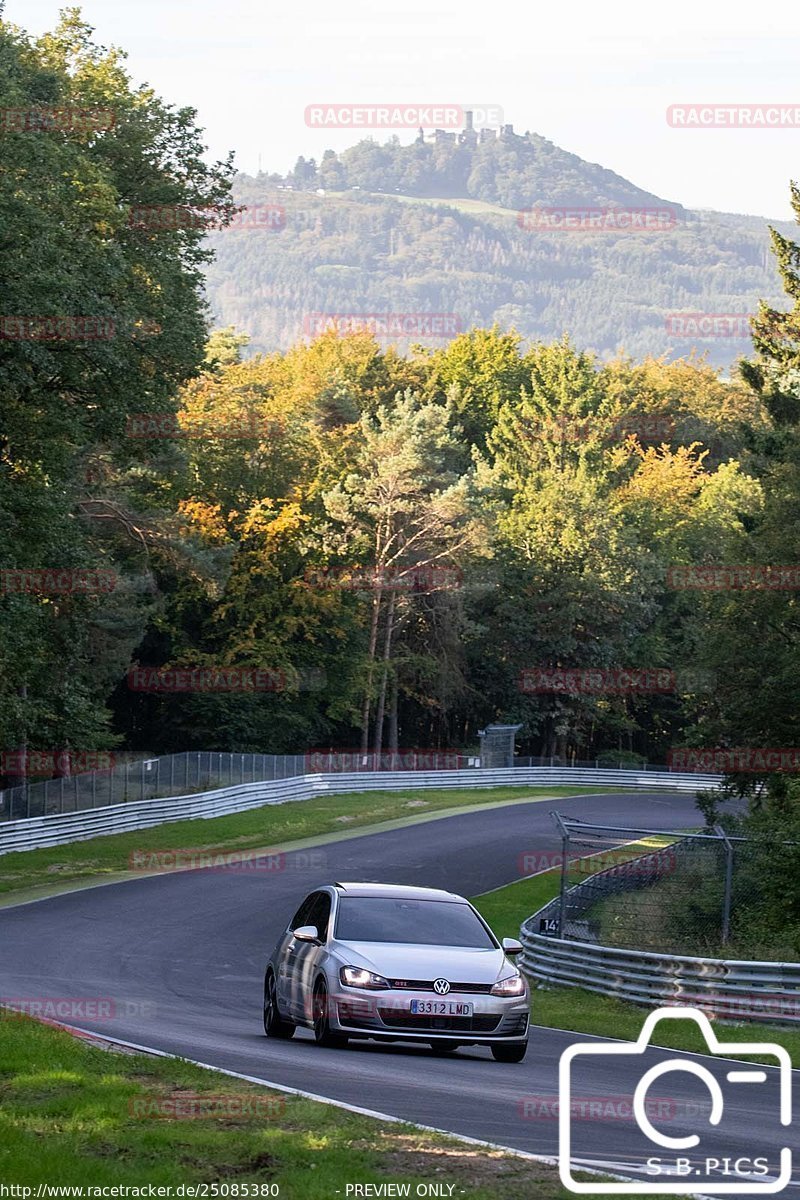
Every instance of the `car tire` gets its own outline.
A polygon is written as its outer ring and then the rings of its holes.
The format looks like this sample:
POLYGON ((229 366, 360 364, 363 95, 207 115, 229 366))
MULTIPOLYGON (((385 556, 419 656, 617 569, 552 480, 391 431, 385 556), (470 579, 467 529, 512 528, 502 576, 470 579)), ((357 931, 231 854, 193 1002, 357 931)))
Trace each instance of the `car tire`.
POLYGON ((436 1055, 446 1055, 455 1052, 460 1046, 460 1042, 450 1041, 439 1041, 429 1043, 432 1052, 436 1055))
POLYGON ((324 980, 319 980, 315 986, 313 996, 313 1027, 315 1040, 318 1046, 333 1048, 340 1048, 346 1046, 348 1042, 347 1036, 339 1034, 331 1030, 329 1021, 328 1006, 328 991, 324 980))
POLYGON ((524 1059, 527 1049, 527 1042, 525 1043, 513 1043, 509 1044, 495 1043, 491 1044, 491 1051, 495 1061, 506 1063, 519 1063, 524 1059))
POLYGON ((276 986, 274 974, 270 970, 265 977, 264 992, 264 1030, 267 1037, 285 1039, 289 1039, 294 1035, 296 1027, 294 1023, 285 1020, 281 1015, 277 1003, 276 986))

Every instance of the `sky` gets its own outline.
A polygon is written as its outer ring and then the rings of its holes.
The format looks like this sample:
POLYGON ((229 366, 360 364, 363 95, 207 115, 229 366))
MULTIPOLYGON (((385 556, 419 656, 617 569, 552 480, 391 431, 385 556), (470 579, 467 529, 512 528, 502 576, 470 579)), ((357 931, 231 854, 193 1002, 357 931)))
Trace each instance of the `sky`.
MULTIPOLYGON (((441 0, 433 7, 420 0, 307 0, 295 5, 267 0, 84 0, 81 9, 100 43, 126 49, 132 78, 150 84, 167 101, 196 108, 213 158, 234 150, 240 171, 287 171, 301 154, 319 160, 326 147, 339 150, 365 135, 385 140, 391 133, 311 128, 305 121, 306 106, 347 104, 480 105, 501 110, 516 132, 531 130, 589 161, 600 163, 659 196, 692 207, 789 219, 789 180, 800 177, 800 1, 785 0, 755 6, 751 0, 672 0, 586 0, 489 4, 476 0, 441 0), (797 109, 797 123, 780 128, 674 128, 666 121, 669 105, 787 105, 797 109)), ((56 0, 6 0, 5 18, 37 35, 53 27, 61 4, 56 0)))

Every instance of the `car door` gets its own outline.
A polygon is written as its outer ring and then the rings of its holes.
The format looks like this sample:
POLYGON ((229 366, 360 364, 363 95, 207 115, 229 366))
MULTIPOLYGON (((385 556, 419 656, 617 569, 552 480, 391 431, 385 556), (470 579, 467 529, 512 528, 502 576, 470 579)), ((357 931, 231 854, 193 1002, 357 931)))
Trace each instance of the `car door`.
POLYGON ((313 986, 320 958, 325 954, 331 910, 331 895, 324 890, 312 894, 310 907, 304 915, 304 919, 295 926, 306 925, 316 926, 319 936, 318 942, 293 941, 288 955, 291 993, 290 1012, 295 1020, 309 1021, 312 1014, 313 986))
POLYGON ((308 919, 316 894, 311 892, 303 901, 291 920, 276 960, 276 988, 279 1007, 285 1016, 290 1016, 292 1011, 292 972, 294 955, 298 944, 292 935, 293 930, 310 923, 308 919))

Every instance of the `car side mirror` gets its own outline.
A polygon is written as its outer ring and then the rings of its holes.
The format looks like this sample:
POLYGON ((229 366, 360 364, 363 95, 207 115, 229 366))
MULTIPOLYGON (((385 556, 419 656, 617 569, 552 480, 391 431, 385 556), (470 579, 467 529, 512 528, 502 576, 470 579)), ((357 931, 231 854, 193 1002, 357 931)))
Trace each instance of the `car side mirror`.
POLYGON ((316 926, 309 925, 299 927, 293 931, 293 935, 296 940, 307 942, 319 942, 318 930, 316 926))
POLYGON ((513 956, 522 952, 523 948, 522 944, 517 939, 509 938, 502 938, 502 948, 506 955, 513 956))

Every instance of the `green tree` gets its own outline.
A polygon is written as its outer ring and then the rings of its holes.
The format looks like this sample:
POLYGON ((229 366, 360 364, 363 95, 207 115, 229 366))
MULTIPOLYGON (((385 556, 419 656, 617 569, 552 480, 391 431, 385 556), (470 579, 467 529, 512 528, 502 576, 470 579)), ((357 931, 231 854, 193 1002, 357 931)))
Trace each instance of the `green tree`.
POLYGON ((392 679, 396 637, 409 622, 415 594, 451 591, 459 564, 477 545, 480 527, 473 506, 469 476, 459 475, 454 467, 458 451, 457 433, 451 429, 451 415, 443 405, 423 402, 409 391, 390 408, 380 407, 374 417, 366 414, 360 424, 360 442, 353 466, 341 482, 323 495, 340 555, 351 554, 365 566, 371 595, 365 683, 361 725, 362 751, 370 747, 370 729, 374 706, 373 750, 380 755, 383 743, 387 696, 392 679))
MULTIPOLYGON (((95 46, 76 9, 67 9, 55 31, 36 40, 0 21, 0 91, 5 106, 22 114, 0 130, 0 243, 4 280, 4 335, 0 340, 3 421, 0 440, 0 563, 5 568, 109 568, 123 575, 145 571, 146 547, 130 513, 107 494, 103 463, 132 464, 138 451, 126 434, 127 419, 138 413, 172 411, 176 386, 194 372, 202 358, 206 327, 200 270, 208 258, 201 227, 164 230, 135 217, 158 209, 211 211, 222 221, 229 215, 230 164, 205 165, 193 111, 165 106, 149 89, 132 86, 120 52, 95 46), (65 129, 53 124, 54 109, 77 116, 65 129)), ((112 628, 125 647, 142 634, 146 612, 130 587, 108 603, 102 596, 18 594, 0 596, 2 631, 1 735, 4 745, 96 746, 108 741, 106 699, 110 682, 98 649, 112 628)))

